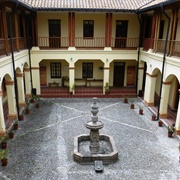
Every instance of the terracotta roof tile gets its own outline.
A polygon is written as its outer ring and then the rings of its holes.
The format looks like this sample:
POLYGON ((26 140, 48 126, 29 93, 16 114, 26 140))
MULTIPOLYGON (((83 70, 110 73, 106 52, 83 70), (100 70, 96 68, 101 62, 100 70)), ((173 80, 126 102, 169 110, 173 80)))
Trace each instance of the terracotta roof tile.
POLYGON ((62 9, 67 10, 65 9, 71 10, 69 9, 76 10, 112 10, 116 11, 117 10, 121 11, 128 10, 135 10, 143 8, 145 8, 158 4, 162 2, 171 1, 169 0, 17 0, 20 2, 27 5, 27 6, 32 7, 36 9, 42 10, 49 9, 62 9))

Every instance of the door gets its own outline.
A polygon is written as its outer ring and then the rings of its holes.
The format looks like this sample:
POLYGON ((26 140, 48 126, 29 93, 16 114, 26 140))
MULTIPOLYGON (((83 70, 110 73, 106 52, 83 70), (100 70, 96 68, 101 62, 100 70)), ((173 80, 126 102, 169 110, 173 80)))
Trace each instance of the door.
POLYGON ((124 86, 124 77, 125 67, 125 63, 123 62, 114 62, 114 73, 113 82, 113 86, 120 87, 124 86))
POLYGON ((40 67, 40 86, 47 86, 46 75, 46 67, 40 67))
POLYGON ((118 48, 125 48, 126 46, 127 31, 128 27, 128 21, 122 20, 124 21, 120 20, 117 20, 116 23, 116 32, 115 47, 118 48))
POLYGON ((136 70, 135 72, 135 66, 129 66, 127 69, 127 86, 134 86, 135 82, 135 76, 136 78, 135 74, 136 70))
POLYGON ((60 20, 50 20, 48 21, 49 25, 49 46, 52 48, 60 48, 61 44, 60 38, 61 36, 61 27, 60 20))

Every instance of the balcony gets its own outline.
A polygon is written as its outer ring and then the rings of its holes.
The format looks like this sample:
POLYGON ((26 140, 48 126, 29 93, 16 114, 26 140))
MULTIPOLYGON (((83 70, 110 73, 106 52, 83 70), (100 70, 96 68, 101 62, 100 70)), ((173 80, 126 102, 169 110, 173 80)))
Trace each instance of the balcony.
MULTIPOLYGON (((18 37, 20 38, 15 39, 17 38, 12 38, 12 46, 14 51, 18 51, 24 49, 28 48, 27 47, 26 38, 22 37, 18 37)), ((0 39, 0 56, 4 55, 8 55, 11 51, 11 49, 10 38, 6 39, 0 39)))
MULTIPOLYGON (((67 37, 38 37, 38 46, 42 49, 59 49, 68 48, 69 46, 69 38, 67 37)), ((75 47, 79 49, 104 49, 105 46, 106 48, 106 39, 103 37, 87 38, 79 37, 75 37, 74 42, 73 42, 75 47)), ((113 49, 137 49, 138 45, 138 38, 111 38, 111 40, 110 44, 113 49)))

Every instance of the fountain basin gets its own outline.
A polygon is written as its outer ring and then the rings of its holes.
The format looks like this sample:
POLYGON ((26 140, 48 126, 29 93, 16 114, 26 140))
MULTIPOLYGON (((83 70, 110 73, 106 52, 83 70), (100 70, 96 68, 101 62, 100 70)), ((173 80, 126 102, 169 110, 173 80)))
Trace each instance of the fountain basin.
POLYGON ((118 158, 118 152, 116 148, 115 143, 112 136, 107 135, 103 134, 99 135, 99 139, 101 148, 100 149, 98 153, 93 154, 87 149, 88 145, 90 142, 90 135, 84 134, 77 136, 74 139, 74 152, 73 156, 75 161, 81 164, 94 164, 94 161, 99 160, 99 161, 103 161, 103 164, 110 164, 116 162, 118 158), (103 149, 103 143, 105 148, 106 147, 107 148, 103 149), (84 148, 83 148, 80 146, 84 146, 84 148), (101 144, 102 142, 102 146, 101 144), (84 149, 84 152, 83 150, 84 149))

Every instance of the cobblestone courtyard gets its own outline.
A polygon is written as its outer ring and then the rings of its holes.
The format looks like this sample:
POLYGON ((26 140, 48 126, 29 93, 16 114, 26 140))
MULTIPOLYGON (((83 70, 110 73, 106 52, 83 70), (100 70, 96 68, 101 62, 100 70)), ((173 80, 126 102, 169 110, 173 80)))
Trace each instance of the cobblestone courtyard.
POLYGON ((35 108, 35 104, 31 104, 31 115, 25 115, 25 120, 19 123, 19 128, 15 133, 14 139, 8 141, 9 152, 9 162, 7 167, 0 167, 0 179, 11 180, 99 180, 176 180, 180 179, 180 168, 178 147, 180 139, 176 137, 172 138, 167 138, 167 129, 164 127, 158 127, 157 121, 151 121, 151 112, 144 106, 144 115, 138 115, 139 110, 137 105, 144 105, 139 99, 135 99, 135 109, 130 109, 130 104, 123 103, 123 99, 98 99, 98 104, 99 108, 98 119, 104 123, 104 128, 99 132, 113 136, 117 148, 119 153, 118 161, 114 164, 104 165, 104 169, 103 173, 96 173, 94 169, 94 165, 81 165, 73 161, 73 145, 74 137, 81 134, 89 134, 89 130, 85 128, 84 124, 91 119, 91 106, 93 102, 92 98, 86 99, 73 99, 75 98, 61 99, 40 99, 40 109, 35 108))

